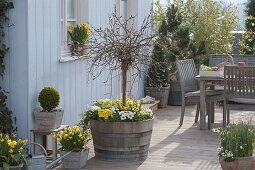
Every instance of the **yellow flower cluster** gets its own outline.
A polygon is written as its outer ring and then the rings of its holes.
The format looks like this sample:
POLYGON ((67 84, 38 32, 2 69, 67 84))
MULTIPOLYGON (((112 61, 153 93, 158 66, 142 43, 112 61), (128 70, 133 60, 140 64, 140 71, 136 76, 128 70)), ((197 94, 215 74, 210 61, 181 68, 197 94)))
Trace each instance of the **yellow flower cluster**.
POLYGON ((71 151, 76 149, 80 150, 85 147, 85 146, 92 137, 91 133, 88 130, 82 131, 79 126, 75 125, 75 126, 65 128, 62 130, 58 132, 57 132, 50 134, 59 141, 63 147, 64 150, 67 151, 71 151))
POLYGON ((19 165, 20 161, 24 161, 22 159, 24 155, 23 147, 27 142, 27 140, 15 139, 16 137, 15 135, 11 135, 5 134, 0 133, 0 160, 2 159, 6 163, 10 164, 10 165, 18 163, 19 165), (19 155, 20 157, 20 159, 14 159, 12 155, 19 155))
POLYGON ((81 24, 79 24, 78 27, 84 29, 87 33, 87 35, 90 35, 91 33, 91 29, 89 24, 85 23, 81 24))
POLYGON ((133 101, 129 98, 126 98, 126 105, 124 106, 123 107, 122 98, 119 99, 115 100, 114 103, 115 108, 117 108, 122 111, 131 111, 138 112, 141 106, 141 103, 138 101, 133 101))
POLYGON ((98 111, 98 115, 100 118, 104 118, 104 120, 107 120, 112 114, 112 110, 108 109, 102 109, 98 111))
POLYGON ((112 101, 109 99, 100 99, 98 103, 99 103, 100 107, 103 109, 110 109, 112 106, 112 101))

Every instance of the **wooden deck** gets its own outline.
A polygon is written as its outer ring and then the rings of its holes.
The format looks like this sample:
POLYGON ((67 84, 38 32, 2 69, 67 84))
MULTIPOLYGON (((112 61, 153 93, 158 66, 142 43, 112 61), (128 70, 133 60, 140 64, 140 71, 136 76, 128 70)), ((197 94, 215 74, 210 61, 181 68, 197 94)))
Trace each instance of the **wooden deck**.
MULTIPOLYGON (((85 165, 84 170, 152 170, 214 170, 221 169, 218 162, 217 151, 217 147, 219 146, 218 137, 214 132, 207 130, 199 131, 199 124, 194 124, 195 110, 195 106, 188 106, 186 110, 186 114, 184 118, 184 122, 183 126, 179 128, 180 107, 170 106, 164 109, 159 109, 155 114, 154 126, 148 158, 143 162, 112 162, 99 160, 95 158, 92 144, 90 144, 90 150, 89 159, 86 166, 85 165)), ((254 112, 236 112, 231 115, 231 121, 251 120, 255 114, 254 112)), ((222 107, 216 107, 216 117, 214 127, 219 127, 222 123, 222 107)))

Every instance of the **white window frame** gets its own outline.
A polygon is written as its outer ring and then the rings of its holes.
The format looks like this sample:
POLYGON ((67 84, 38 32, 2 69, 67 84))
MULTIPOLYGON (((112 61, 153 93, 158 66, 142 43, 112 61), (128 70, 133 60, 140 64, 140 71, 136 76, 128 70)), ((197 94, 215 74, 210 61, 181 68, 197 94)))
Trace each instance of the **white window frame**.
MULTIPOLYGON (((68 11, 67 4, 67 0, 60 0, 60 39, 60 46, 61 50, 60 62, 64 62, 77 59, 74 57, 76 56, 72 56, 71 52, 70 47, 68 44, 68 37, 67 28, 68 22, 76 22, 73 24, 80 24, 82 20, 81 14, 82 10, 81 12, 79 8, 81 2, 79 1, 86 1, 84 0, 73 0, 74 2, 74 18, 67 18, 67 9, 68 11)), ((88 20, 88 16, 86 16, 87 18, 88 20)), ((88 11, 88 8, 87 9, 88 11)))

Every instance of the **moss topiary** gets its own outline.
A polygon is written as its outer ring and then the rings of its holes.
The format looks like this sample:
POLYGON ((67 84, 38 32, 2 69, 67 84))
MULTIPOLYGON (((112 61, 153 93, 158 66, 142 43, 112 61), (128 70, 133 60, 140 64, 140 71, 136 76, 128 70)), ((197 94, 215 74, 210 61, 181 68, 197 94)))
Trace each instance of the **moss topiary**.
POLYGON ((50 112, 54 109, 59 105, 60 97, 60 96, 59 92, 55 89, 51 87, 47 87, 43 88, 39 95, 38 100, 40 104, 44 111, 50 112))

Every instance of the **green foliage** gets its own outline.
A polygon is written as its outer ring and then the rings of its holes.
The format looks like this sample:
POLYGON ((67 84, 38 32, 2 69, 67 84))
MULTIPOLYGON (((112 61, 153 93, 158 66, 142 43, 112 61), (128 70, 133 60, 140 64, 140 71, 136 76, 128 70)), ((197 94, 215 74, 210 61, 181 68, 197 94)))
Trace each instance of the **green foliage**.
MULTIPOLYGON (((231 30, 235 27, 236 21, 235 7, 231 6, 223 7, 220 1, 216 2, 212 0, 202 0, 204 1, 191 0, 187 1, 183 0, 176 0, 175 3, 181 15, 182 19, 181 25, 189 29, 189 30, 192 35, 192 42, 191 49, 192 52, 190 56, 192 56, 196 62, 203 63, 208 60, 207 56, 210 54, 220 54, 229 53, 231 50, 231 44, 233 37, 231 30)), ((162 11, 164 8, 160 6, 156 0, 156 2, 154 13, 154 18, 156 24, 161 23, 157 19, 162 19, 162 11)), ((169 6, 171 5, 169 0, 169 6)))
POLYGON ((255 136, 255 131, 253 127, 246 123, 241 123, 235 124, 231 124, 224 129, 225 128, 220 128, 218 132, 219 134, 221 147, 218 150, 218 152, 219 156, 223 156, 225 159, 225 161, 233 161, 235 157, 249 157, 253 155, 255 136))
POLYGON ((50 112, 54 110, 59 104, 60 99, 60 95, 58 91, 55 89, 51 87, 47 87, 43 88, 39 95, 38 100, 40 104, 44 111, 50 112))
POLYGON ((14 117, 13 119, 13 114, 11 110, 10 111, 6 105, 6 101, 7 97, 4 91, 0 88, 0 121, 1 119, 0 124, 0 133, 6 133, 10 134, 16 131, 18 129, 14 128, 13 124, 16 123, 16 119, 14 117))
MULTIPOLYGON (((5 57, 8 51, 8 47, 5 44, 4 38, 5 36, 5 29, 8 24, 9 19, 7 14, 8 10, 14 8, 13 3, 8 1, 9 0, 0 0, 0 46, 0 75, 3 79, 5 69, 4 60, 5 57)), ((4 90, 0 87, 0 121, 1 119, 0 126, 0 133, 13 133, 17 129, 13 127, 13 123, 15 123, 15 118, 12 117, 13 114, 12 113, 8 108, 6 105, 6 101, 7 97, 4 90)))
POLYGON ((4 61, 5 56, 8 51, 8 49, 4 43, 3 38, 5 35, 5 28, 8 23, 9 19, 7 15, 7 11, 10 9, 14 8, 13 3, 8 1, 9 0, 1 0, 0 3, 0 37, 3 37, 0 40, 0 76, 3 77, 5 68, 4 61))
POLYGON ((246 12, 247 18, 245 24, 245 33, 243 35, 243 41, 240 42, 241 49, 241 53, 246 54, 254 54, 255 52, 255 9, 255 1, 253 0, 249 0, 246 5, 246 12))
POLYGON ((152 58, 153 60, 150 66, 148 74, 148 86, 161 87, 167 86, 170 80, 170 76, 176 74, 176 70, 175 61, 188 58, 194 58, 200 54, 204 50, 199 50, 192 42, 190 38, 190 31, 188 27, 183 24, 183 20, 178 7, 173 4, 169 4, 166 11, 162 12, 162 10, 158 15, 159 9, 163 9, 162 8, 157 1, 156 4, 156 8, 154 14, 154 19, 157 24, 161 24, 157 26, 158 30, 158 36, 154 46, 152 58), (158 22, 157 21, 158 18, 162 19, 162 21, 158 22))

